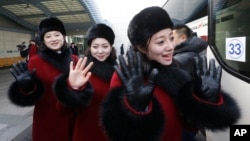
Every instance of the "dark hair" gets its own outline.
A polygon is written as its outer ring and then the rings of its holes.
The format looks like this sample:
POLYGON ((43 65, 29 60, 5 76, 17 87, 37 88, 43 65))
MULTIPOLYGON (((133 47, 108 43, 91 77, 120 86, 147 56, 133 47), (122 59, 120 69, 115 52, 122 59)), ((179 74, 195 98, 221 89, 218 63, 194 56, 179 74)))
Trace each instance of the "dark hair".
POLYGON ((36 42, 34 41, 36 40, 32 39, 28 42, 36 42))
POLYGON ((193 32, 187 25, 183 24, 178 24, 174 26, 173 29, 174 30, 176 30, 177 34, 181 35, 185 35, 188 39, 189 38, 192 36, 193 32))
MULTIPOLYGON (((136 51, 142 50, 147 52, 149 43, 150 42, 153 35, 158 32, 164 29, 168 28, 172 29, 173 25, 173 23, 170 18, 170 17, 167 12, 163 8, 155 6, 151 6, 153 7, 148 7, 142 10, 137 14, 133 17, 129 24, 127 34, 130 41, 132 45, 131 45, 130 49, 134 49, 136 51)), ((144 74, 147 75, 152 71, 153 66, 159 64, 155 61, 150 60, 146 55, 142 53, 144 74)))

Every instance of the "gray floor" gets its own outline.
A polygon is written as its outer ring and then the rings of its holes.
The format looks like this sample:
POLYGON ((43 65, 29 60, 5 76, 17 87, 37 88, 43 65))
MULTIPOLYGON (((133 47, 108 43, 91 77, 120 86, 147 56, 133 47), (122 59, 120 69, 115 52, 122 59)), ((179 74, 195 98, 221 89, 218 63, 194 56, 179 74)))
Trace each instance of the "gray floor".
POLYGON ((30 141, 31 139, 31 133, 32 119, 33 107, 19 107, 13 104, 8 100, 7 95, 7 91, 9 86, 14 79, 10 73, 8 68, 1 68, 0 71, 0 141, 30 141))

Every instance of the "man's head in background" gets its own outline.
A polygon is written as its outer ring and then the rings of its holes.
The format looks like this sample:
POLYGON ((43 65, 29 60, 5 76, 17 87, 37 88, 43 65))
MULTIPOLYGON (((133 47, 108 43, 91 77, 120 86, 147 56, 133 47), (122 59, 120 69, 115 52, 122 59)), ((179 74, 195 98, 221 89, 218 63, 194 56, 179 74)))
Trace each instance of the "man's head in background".
POLYGON ((173 31, 174 41, 176 46, 180 45, 182 43, 192 36, 192 32, 193 33, 191 29, 187 26, 183 24, 178 24, 180 25, 176 25, 173 27, 173 31))

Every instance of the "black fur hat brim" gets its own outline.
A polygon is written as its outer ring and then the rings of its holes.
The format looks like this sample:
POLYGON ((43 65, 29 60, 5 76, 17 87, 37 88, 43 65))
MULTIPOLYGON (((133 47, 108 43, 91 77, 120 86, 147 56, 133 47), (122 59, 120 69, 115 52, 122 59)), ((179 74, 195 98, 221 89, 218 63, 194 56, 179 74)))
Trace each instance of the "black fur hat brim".
POLYGON ((145 41, 154 34, 163 29, 168 28, 172 28, 173 26, 173 24, 167 12, 163 9, 161 7, 153 6, 154 7, 149 7, 144 9, 134 16, 130 23, 129 22, 128 32, 127 30, 128 37, 133 46, 138 45, 144 42, 145 41))
POLYGON ((93 39, 98 38, 103 38, 107 40, 110 44, 111 45, 113 45, 115 37, 115 35, 112 29, 108 26, 104 24, 100 23, 98 24, 93 25, 88 29, 87 34, 87 44, 90 46, 93 39))
POLYGON ((39 25, 39 36, 41 41, 43 41, 44 34, 47 32, 52 31, 57 31, 61 32, 64 36, 66 35, 66 31, 64 26, 62 22, 63 21, 61 21, 58 19, 54 17, 49 17, 51 18, 47 18, 41 21, 39 25))

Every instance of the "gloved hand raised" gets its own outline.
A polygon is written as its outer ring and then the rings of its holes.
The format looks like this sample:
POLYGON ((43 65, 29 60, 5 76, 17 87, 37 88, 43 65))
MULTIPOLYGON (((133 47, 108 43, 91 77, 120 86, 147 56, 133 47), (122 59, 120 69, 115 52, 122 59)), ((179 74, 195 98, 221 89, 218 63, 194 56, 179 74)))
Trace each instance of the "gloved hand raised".
POLYGON ((13 65, 13 66, 10 70, 11 74, 13 75, 17 82, 19 86, 24 92, 28 92, 32 90, 33 90, 35 83, 33 73, 34 75, 35 70, 34 70, 31 72, 29 71, 27 67, 27 63, 23 61, 19 61, 18 63, 13 65))
POLYGON ((144 84, 144 79, 142 69, 142 60, 141 55, 138 51, 136 54, 133 50, 129 50, 127 55, 128 59, 128 64, 126 64, 124 57, 120 55, 119 58, 120 65, 121 69, 117 66, 115 66, 115 69, 122 83, 125 88, 126 96, 129 104, 134 108, 139 111, 145 111, 145 110, 151 99, 153 94, 154 84, 155 86, 156 76, 158 75, 158 71, 157 69, 153 69, 149 77, 149 80, 147 84, 144 84))
POLYGON ((216 102, 218 99, 220 92, 220 86, 222 70, 221 66, 219 66, 216 68, 214 59, 209 60, 209 68, 207 68, 207 58, 204 56, 200 57, 202 58, 195 57, 194 60, 195 64, 194 69, 195 73, 194 78, 194 85, 195 83, 194 90, 195 94, 202 99, 212 102, 216 102))

